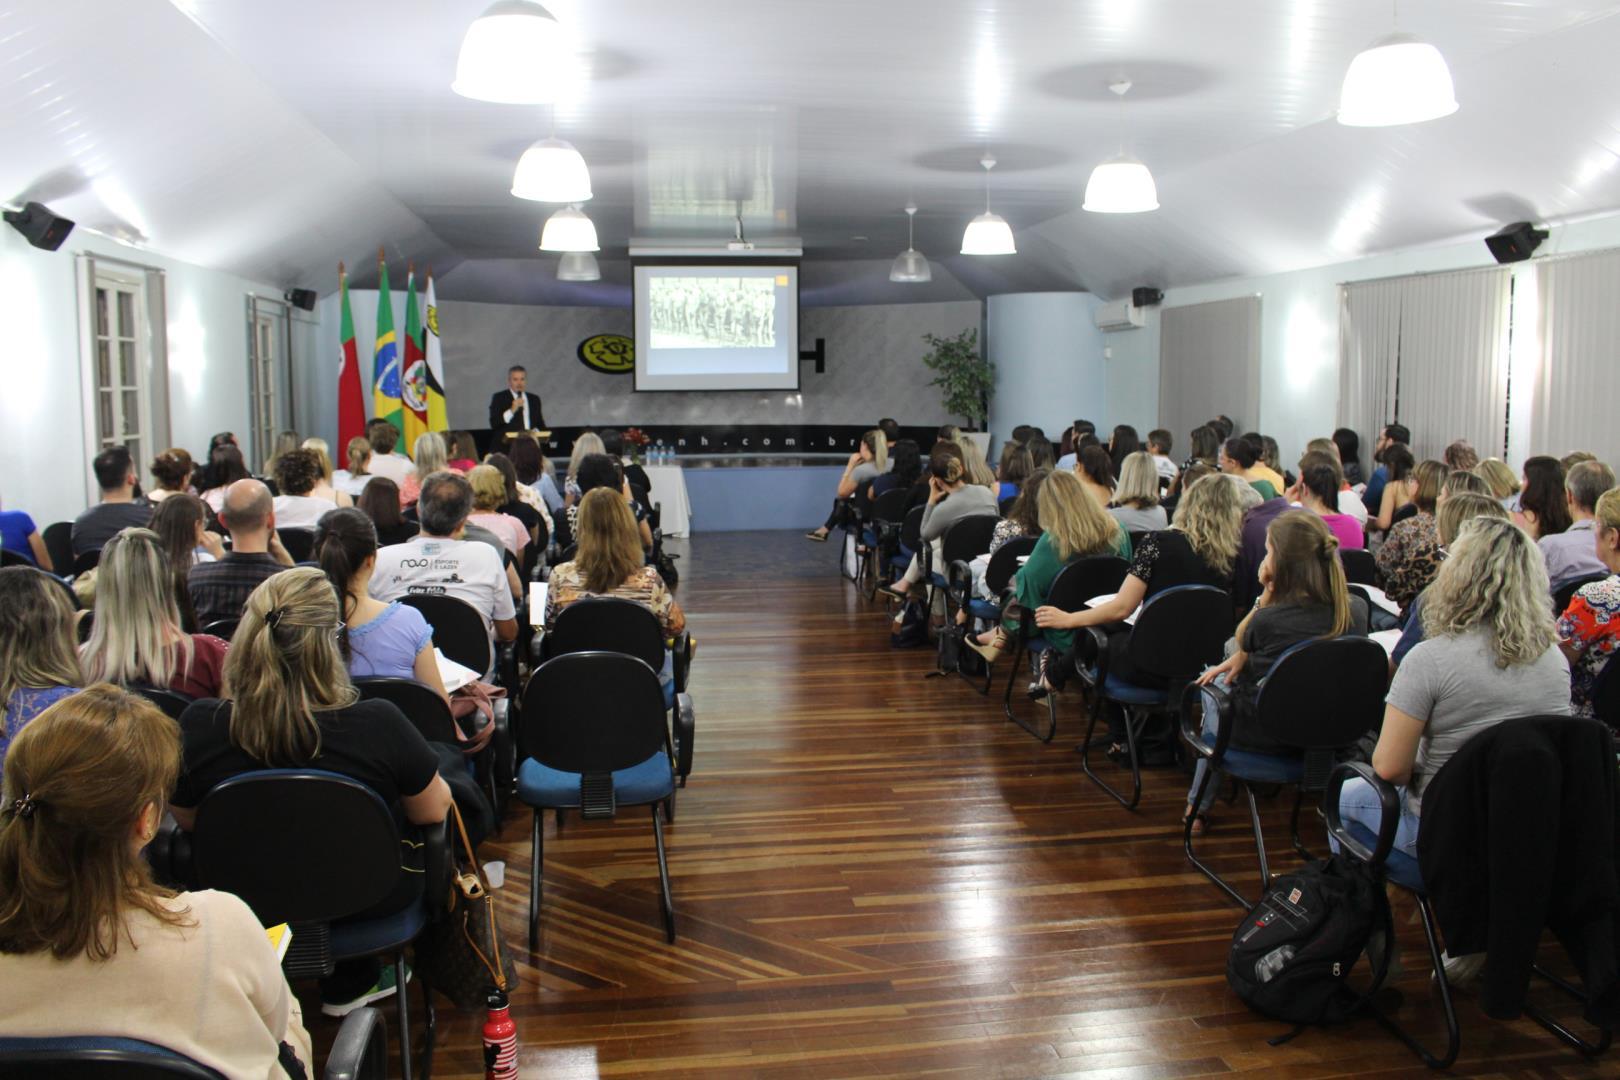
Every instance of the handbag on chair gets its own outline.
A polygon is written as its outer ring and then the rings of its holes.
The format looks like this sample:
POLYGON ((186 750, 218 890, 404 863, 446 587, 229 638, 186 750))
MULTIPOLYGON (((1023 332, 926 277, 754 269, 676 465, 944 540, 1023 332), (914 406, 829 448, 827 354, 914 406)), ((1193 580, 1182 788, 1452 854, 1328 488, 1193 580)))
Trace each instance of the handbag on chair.
POLYGON ((453 869, 445 917, 427 930, 416 947, 417 960, 434 988, 444 993, 459 1009, 472 1009, 485 1004, 490 987, 509 993, 518 983, 515 964, 500 945, 494 902, 482 869, 474 853, 459 809, 452 801, 450 813, 470 870, 453 869))

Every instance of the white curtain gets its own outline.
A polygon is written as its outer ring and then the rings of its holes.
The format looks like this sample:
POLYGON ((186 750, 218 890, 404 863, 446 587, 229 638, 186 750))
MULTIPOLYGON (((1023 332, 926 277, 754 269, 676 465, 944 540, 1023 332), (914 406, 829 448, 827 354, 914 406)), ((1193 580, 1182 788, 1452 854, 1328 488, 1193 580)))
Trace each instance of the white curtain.
POLYGON ((1341 290, 1339 423, 1362 436, 1365 469, 1372 445, 1384 425, 1396 421, 1411 429, 1414 455, 1419 459, 1438 458, 1452 440, 1467 439, 1483 457, 1504 453, 1508 382, 1508 332, 1512 278, 1507 268, 1415 276, 1346 285, 1341 290))
MULTIPOLYGON (((1620 251, 1611 251, 1551 260, 1538 264, 1536 275, 1540 354, 1530 402, 1530 453, 1558 456, 1577 450, 1586 450, 1609 462, 1620 461, 1620 445, 1615 418, 1615 403, 1620 400, 1620 251)), ((1514 409, 1521 407, 1521 396, 1515 386, 1514 409)))
POLYGON ((1171 432, 1178 446, 1185 446, 1191 430, 1222 413, 1234 420, 1238 431, 1255 430, 1259 422, 1261 345, 1259 296, 1163 309, 1161 321, 1159 424, 1171 432))

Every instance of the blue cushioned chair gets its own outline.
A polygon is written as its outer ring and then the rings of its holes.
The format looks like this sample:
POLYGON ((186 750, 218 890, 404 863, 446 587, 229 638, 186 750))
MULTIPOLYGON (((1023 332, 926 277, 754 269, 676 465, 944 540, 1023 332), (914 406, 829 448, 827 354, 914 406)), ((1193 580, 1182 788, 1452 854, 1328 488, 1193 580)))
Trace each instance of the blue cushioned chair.
MULTIPOLYGON (((1035 546, 1036 538, 1018 537, 1003 543, 990 558, 984 573, 985 588, 996 600, 988 600, 974 594, 972 588, 972 573, 969 561, 958 560, 949 564, 947 576, 956 607, 967 611, 971 619, 1000 626, 1006 604, 1010 601, 1009 588, 1019 566, 1019 558, 1028 556, 1035 546)), ((987 664, 983 686, 975 688, 987 696, 993 681, 993 672, 987 664)))
POLYGON ((899 534, 906 517, 906 504, 910 492, 899 487, 885 492, 873 502, 862 531, 862 540, 867 549, 866 586, 865 595, 868 600, 874 599, 878 586, 892 577, 890 562, 898 547, 899 534))
POLYGON ((529 922, 530 950, 537 950, 543 865, 542 810, 564 811, 574 809, 586 820, 614 817, 619 806, 650 806, 660 880, 662 912, 668 941, 675 942, 676 932, 659 804, 672 800, 676 784, 674 754, 664 716, 664 699, 655 670, 639 658, 614 651, 567 652, 547 660, 532 676, 524 696, 517 734, 523 760, 518 773, 518 798, 533 809, 529 922))
POLYGON ((959 562, 964 564, 987 551, 994 528, 1000 519, 995 514, 980 514, 963 518, 950 525, 941 539, 941 550, 938 565, 934 564, 932 544, 922 545, 926 581, 928 585, 929 611, 933 611, 934 597, 938 594, 945 594, 947 619, 953 616, 951 584, 948 574, 952 565, 959 562))
MULTIPOLYGON (((927 507, 917 506, 908 511, 901 524, 898 534, 892 537, 892 543, 886 543, 884 549, 887 554, 887 578, 892 581, 902 576, 909 567, 913 558, 921 558, 920 552, 924 546, 920 537, 921 519, 927 507)), ((884 539, 890 540, 890 534, 884 533, 884 539)))
POLYGON ((1077 663, 1078 674, 1095 692, 1086 735, 1080 748, 1082 769, 1088 778, 1127 809, 1135 809, 1141 798, 1141 778, 1137 739, 1150 716, 1177 710, 1183 689, 1207 666, 1218 661, 1234 624, 1231 594, 1211 586, 1187 585, 1163 590, 1145 602, 1130 633, 1127 653, 1135 669, 1156 678, 1152 685, 1135 685, 1108 670, 1109 653, 1106 633, 1093 626, 1080 631, 1092 636, 1097 656, 1094 668, 1077 663), (1104 781, 1091 768, 1089 756, 1098 719, 1106 705, 1115 704, 1124 711, 1128 759, 1134 790, 1129 799, 1104 781))
MULTIPOLYGON (((249 905, 264 925, 292 924, 294 940, 282 965, 290 979, 323 977, 332 973, 336 961, 382 955, 394 958, 402 1077, 411 1080, 412 1063, 404 951, 426 927, 448 893, 449 857, 444 825, 424 829, 426 875, 423 896, 403 910, 376 918, 353 919, 389 896, 400 882, 402 841, 393 813, 376 792, 350 777, 318 769, 276 769, 241 774, 216 785, 198 805, 191 843, 198 885, 234 893, 249 905)), ((417 972, 426 1011, 422 1075, 429 1075, 436 1031, 436 1019, 426 972, 417 972)))
MULTIPOLYGON (((1235 704, 1227 688, 1187 686, 1182 699, 1182 733, 1188 745, 1208 766, 1192 801, 1199 806, 1207 789, 1224 775, 1233 778, 1247 795, 1260 867, 1262 893, 1271 882, 1260 818, 1252 783, 1290 784, 1297 788, 1290 824, 1293 847, 1305 859, 1311 858, 1299 835, 1299 817, 1305 793, 1320 794, 1340 752, 1381 725, 1389 662, 1383 647, 1368 638, 1308 639, 1284 651, 1259 685, 1249 723, 1269 743, 1294 749, 1259 753, 1230 746, 1237 718, 1235 704), (1202 730, 1212 714, 1217 724, 1213 738, 1202 730), (1203 702, 1202 718, 1193 705, 1203 702)), ((1193 817, 1189 815, 1184 825, 1184 849, 1190 862, 1242 907, 1254 905, 1193 852, 1193 817)))
MULTIPOLYGON (((1090 598, 1117 592, 1129 569, 1127 561, 1113 555, 1096 555, 1075 559, 1059 571, 1047 593, 1046 604, 1067 612, 1080 611, 1090 598)), ((1035 626, 1033 610, 1023 610, 1021 615, 1004 694, 1004 713, 1008 719, 1044 742, 1050 742, 1055 735, 1057 724, 1057 702, 1051 694, 1047 698, 1048 723, 1043 736, 1038 728, 1015 713, 1012 702, 1013 691, 1020 672, 1020 660, 1027 649, 1034 670, 1039 671, 1037 658, 1051 646, 1035 626)))
MULTIPOLYGON (((170 1049, 149 1042, 126 1038, 83 1036, 0 1037, 0 1080, 224 1080, 222 1074, 170 1049)), ((385 1080, 387 1063, 386 1024, 379 1010, 365 1006, 345 1016, 321 1074, 322 1080, 385 1080)))

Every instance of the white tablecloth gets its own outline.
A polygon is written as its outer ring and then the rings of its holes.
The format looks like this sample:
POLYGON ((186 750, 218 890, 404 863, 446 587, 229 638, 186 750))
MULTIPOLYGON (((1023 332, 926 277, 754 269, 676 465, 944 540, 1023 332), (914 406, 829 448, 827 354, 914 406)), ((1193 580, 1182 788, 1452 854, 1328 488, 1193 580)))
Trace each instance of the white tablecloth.
POLYGON ((664 536, 685 537, 689 535, 691 508, 683 470, 679 465, 645 465, 644 469, 651 484, 650 498, 661 506, 661 528, 664 536))

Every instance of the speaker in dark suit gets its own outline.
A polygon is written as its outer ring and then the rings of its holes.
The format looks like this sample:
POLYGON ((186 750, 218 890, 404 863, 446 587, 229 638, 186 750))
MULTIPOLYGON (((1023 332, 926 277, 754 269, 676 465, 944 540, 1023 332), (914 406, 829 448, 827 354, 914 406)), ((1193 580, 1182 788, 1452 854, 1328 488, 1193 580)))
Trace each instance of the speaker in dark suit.
POLYGON ((494 448, 502 448, 510 441, 503 437, 507 434, 546 429, 540 396, 526 390, 526 368, 515 366, 509 370, 508 388, 493 395, 489 407, 489 425, 494 435, 494 448))

